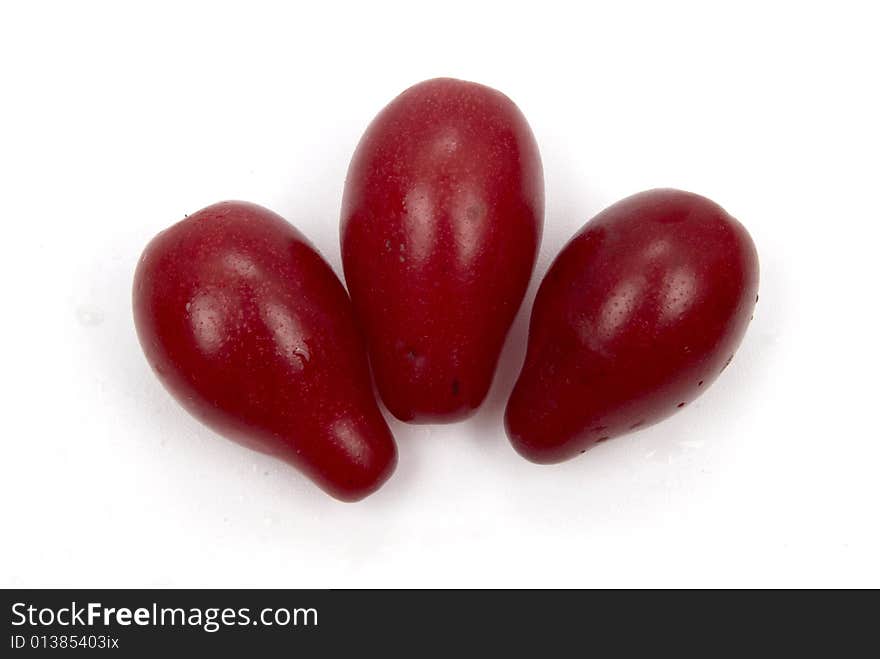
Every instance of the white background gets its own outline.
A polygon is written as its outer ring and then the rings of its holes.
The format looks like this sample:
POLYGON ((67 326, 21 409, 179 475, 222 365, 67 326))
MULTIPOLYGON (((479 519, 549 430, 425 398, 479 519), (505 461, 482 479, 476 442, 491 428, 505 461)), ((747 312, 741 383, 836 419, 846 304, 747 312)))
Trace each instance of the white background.
POLYGON ((0 466, 0 584, 10 586, 880 586, 880 434, 878 430, 878 183, 880 179, 879 23, 867 3, 552 3, 370 3, 240 3, 4 2, 0 11, 0 144, 3 421, 0 466), (130 311, 130 282, 140 250, 155 233, 208 203, 230 198, 255 201, 277 211, 302 229, 341 273, 337 231, 340 200, 348 160, 363 129, 384 104, 414 82, 442 74, 474 80, 502 89, 522 107, 541 145, 547 185, 546 229, 535 279, 508 340, 490 398, 475 418, 451 426, 392 426, 401 449, 398 471, 380 492, 358 505, 331 500, 290 467, 217 437, 182 411, 151 373, 137 343, 130 311), (663 424, 603 445, 576 460, 553 467, 534 466, 514 454, 501 429, 501 411, 523 356, 527 316, 538 280, 569 235, 603 207, 638 190, 661 186, 681 187, 712 197, 745 223, 758 246, 763 274, 757 315, 732 365, 706 395, 663 424))

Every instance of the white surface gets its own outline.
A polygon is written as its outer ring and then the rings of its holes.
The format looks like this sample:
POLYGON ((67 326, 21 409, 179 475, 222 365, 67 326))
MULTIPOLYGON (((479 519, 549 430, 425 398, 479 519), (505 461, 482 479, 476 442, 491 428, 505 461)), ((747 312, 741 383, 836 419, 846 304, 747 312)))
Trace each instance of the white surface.
POLYGON ((560 4, 402 3, 397 7, 373 1, 347 7, 329 3, 201 3, 4 3, 0 12, 0 185, 3 191, 2 321, 4 426, 0 464, 0 585, 161 586, 880 586, 878 386, 878 266, 880 153, 877 20, 867 3, 733 3, 724 11, 714 3, 560 4), (139 252, 155 232, 211 202, 232 198, 256 201, 282 214, 307 234, 340 273, 337 226, 345 168, 362 130, 380 108, 409 84, 442 74, 496 86, 512 97, 528 117, 542 149, 547 186, 546 229, 535 279, 508 341, 490 398, 476 418, 452 426, 393 426, 401 450, 398 471, 382 491, 359 505, 344 505, 327 497, 290 467, 219 438, 184 413, 152 376, 137 344, 130 312, 130 281, 139 252), (659 185, 685 188, 714 198, 747 225, 760 251, 762 279, 757 315, 730 369, 701 399, 664 424, 611 442, 561 466, 537 467, 516 456, 504 437, 500 414, 523 355, 527 317, 537 283, 566 239, 596 212, 625 195, 659 185))

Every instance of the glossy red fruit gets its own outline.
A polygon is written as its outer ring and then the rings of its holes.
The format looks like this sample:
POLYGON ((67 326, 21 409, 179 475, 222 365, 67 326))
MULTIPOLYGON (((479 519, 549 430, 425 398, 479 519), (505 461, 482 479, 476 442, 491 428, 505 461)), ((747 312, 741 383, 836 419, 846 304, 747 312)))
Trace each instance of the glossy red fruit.
POLYGON ((151 366, 166 387, 189 412, 220 433, 255 449, 278 456, 302 470, 327 492, 342 500, 357 500, 376 490, 390 475, 396 463, 396 449, 388 427, 374 400, 365 350, 345 290, 326 262, 298 231, 279 216, 259 206, 241 202, 225 202, 209 206, 157 235, 145 249, 135 273, 133 296, 134 317, 139 339, 151 366))
POLYGON ((758 260, 752 240, 743 226, 710 199, 678 190, 652 190, 624 199, 598 215, 577 233, 555 260, 542 283, 533 308, 526 360, 506 409, 506 428, 513 445, 524 457, 539 463, 558 462, 577 455, 597 442, 641 428, 665 418, 694 400, 726 367, 740 343, 757 302, 758 260))
POLYGON ((525 118, 510 99, 489 87, 452 79, 434 79, 419 84, 403 92, 378 114, 363 136, 351 161, 345 186, 341 222, 341 242, 345 277, 358 316, 366 332, 373 369, 380 395, 393 415, 405 421, 450 421, 466 416, 481 404, 489 388, 504 339, 525 292, 537 254, 543 222, 543 173, 537 145, 525 118))

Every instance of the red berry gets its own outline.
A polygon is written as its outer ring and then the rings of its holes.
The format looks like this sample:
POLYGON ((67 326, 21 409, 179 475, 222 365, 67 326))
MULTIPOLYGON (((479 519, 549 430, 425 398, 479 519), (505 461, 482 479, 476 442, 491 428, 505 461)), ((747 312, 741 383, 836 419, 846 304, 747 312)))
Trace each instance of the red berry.
POLYGON ((697 195, 675 190, 653 190, 632 196, 606 209, 581 229, 556 258, 541 285, 532 312, 527 357, 506 409, 506 429, 515 448, 528 459, 547 464, 575 456, 599 441, 645 427, 679 410, 700 395, 728 364, 741 341, 757 301, 758 259, 752 240, 744 227, 714 202, 697 195))
POLYGON ((133 296, 135 324, 144 353, 163 384, 188 411, 221 434, 295 465, 333 496, 343 500, 357 500, 376 490, 390 475, 396 463, 396 450, 391 433, 374 400, 365 351, 345 290, 326 262, 298 231, 279 216, 259 206, 241 202, 223 202, 205 208, 157 235, 146 248, 135 273, 133 296))
POLYGON ((525 293, 535 262, 542 229, 544 200, 542 167, 537 145, 525 118, 512 101, 498 91, 477 84, 451 79, 434 79, 407 89, 379 113, 362 137, 351 162, 345 186, 341 223, 341 242, 345 276, 358 317, 366 332, 374 374, 381 397, 394 415, 405 421, 451 421, 472 413, 485 398, 507 332, 525 293))

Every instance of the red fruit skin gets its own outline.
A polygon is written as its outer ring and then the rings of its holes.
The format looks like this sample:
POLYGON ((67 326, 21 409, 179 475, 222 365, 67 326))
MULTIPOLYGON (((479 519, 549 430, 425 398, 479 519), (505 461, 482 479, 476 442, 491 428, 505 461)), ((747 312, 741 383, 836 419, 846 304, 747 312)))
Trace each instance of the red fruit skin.
POLYGON ((359 500, 377 489, 391 475, 396 463, 396 446, 373 395, 365 350, 344 288, 323 258, 294 227, 269 210, 245 202, 224 202, 207 207, 157 235, 146 248, 136 269, 133 292, 134 319, 139 339, 150 364, 168 391, 193 415, 224 436, 293 464, 331 495, 345 501, 359 500))
POLYGON ((757 252, 745 228, 715 203, 703 197, 678 190, 660 189, 633 195, 604 210, 577 233, 553 262, 539 289, 533 309, 525 364, 506 407, 505 426, 515 450, 534 463, 556 463, 578 455, 598 442, 647 426, 676 412, 703 392, 728 364, 741 341, 756 305, 759 274, 757 252))
POLYGON ((341 243, 345 277, 359 319, 366 332, 374 375, 382 400, 398 419, 415 422, 448 422, 468 416, 481 404, 489 389, 504 339, 523 297, 535 263, 542 230, 544 201, 543 172, 537 144, 523 115, 511 100, 493 88, 453 79, 433 79, 409 88, 382 110, 363 135, 349 167, 342 204, 341 243))

